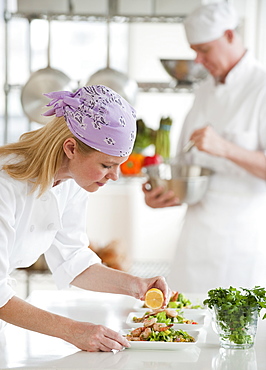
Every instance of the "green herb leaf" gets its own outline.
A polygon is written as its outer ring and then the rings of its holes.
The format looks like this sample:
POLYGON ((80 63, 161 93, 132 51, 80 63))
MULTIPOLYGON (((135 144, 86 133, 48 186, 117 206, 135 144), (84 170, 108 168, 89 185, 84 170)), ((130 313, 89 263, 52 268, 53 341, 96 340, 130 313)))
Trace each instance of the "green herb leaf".
MULTIPOLYGON (((248 326, 252 323, 253 317, 253 312, 257 311, 259 317, 262 308, 266 308, 266 292, 265 288, 256 285, 253 289, 241 288, 237 289, 231 286, 228 289, 220 288, 213 289, 208 292, 208 298, 203 303, 212 309, 215 307, 217 323, 224 331, 224 339, 226 339, 237 344, 241 344, 250 343, 252 340, 251 336, 247 333, 248 326)), ((266 319, 266 314, 265 314, 262 319, 266 319)))

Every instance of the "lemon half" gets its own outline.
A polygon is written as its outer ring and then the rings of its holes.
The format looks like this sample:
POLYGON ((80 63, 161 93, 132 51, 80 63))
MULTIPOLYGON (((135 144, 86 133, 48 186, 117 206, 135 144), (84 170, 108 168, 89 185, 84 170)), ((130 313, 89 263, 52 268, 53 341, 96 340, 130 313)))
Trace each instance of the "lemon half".
POLYGON ((146 292, 145 299, 145 305, 149 308, 154 309, 158 309, 162 307, 164 300, 164 296, 161 290, 160 290, 156 288, 151 288, 146 292))

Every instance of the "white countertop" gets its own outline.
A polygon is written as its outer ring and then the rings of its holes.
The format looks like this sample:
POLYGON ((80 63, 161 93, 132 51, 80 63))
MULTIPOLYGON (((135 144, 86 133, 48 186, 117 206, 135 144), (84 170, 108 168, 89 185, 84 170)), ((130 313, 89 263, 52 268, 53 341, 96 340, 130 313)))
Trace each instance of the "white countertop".
MULTIPOLYGON (((72 369, 76 370, 83 369, 111 369, 132 370, 153 369, 160 370, 173 369, 192 370, 266 370, 266 320, 259 319, 258 329, 254 348, 247 350, 227 350, 220 348, 217 336, 213 331, 211 325, 201 333, 199 343, 191 348, 176 351, 166 350, 139 350, 127 349, 116 354, 100 352, 92 353, 80 351, 74 346, 59 339, 28 331, 9 325, 0 336, 0 369, 72 369)), ((71 289, 67 291, 34 291, 29 298, 30 302, 44 309, 82 321, 88 321, 105 325, 117 331, 128 327, 125 323, 128 313, 134 310, 135 299, 120 295, 88 292, 71 289)))

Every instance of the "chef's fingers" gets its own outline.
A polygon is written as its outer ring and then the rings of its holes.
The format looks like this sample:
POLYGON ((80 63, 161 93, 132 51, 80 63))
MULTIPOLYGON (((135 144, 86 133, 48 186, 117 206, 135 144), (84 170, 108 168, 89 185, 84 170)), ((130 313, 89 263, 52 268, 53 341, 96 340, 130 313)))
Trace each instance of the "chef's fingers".
POLYGON ((127 339, 117 332, 112 330, 108 328, 106 328, 105 339, 104 343, 106 346, 107 344, 109 348, 118 350, 122 350, 124 346, 125 347, 130 347, 130 345, 127 339))
POLYGON ((205 126, 195 130, 191 135, 189 139, 193 141, 196 136, 200 135, 200 136, 207 132, 211 132, 214 131, 214 130, 211 124, 209 124, 205 126))
POLYGON ((180 203, 179 199, 177 198, 172 190, 169 190, 169 191, 162 193, 155 198, 154 200, 157 204, 157 207, 167 207, 179 205, 180 203))
MULTIPOLYGON (((145 280, 147 285, 145 293, 146 293, 146 291, 152 288, 157 288, 161 290, 164 296, 163 308, 167 305, 170 299, 172 291, 169 287, 167 283, 165 278, 162 276, 156 276, 156 277, 144 279, 145 280)), ((144 299, 145 295, 144 293, 143 297, 140 297, 140 299, 144 299)))
POLYGON ((199 132, 195 132, 193 135, 193 140, 195 141, 195 145, 199 151, 202 151, 212 155, 219 156, 223 157, 225 153, 228 143, 222 136, 215 131, 212 127, 208 126, 203 130, 199 130, 199 132))
POLYGON ((111 352, 112 349, 109 347, 108 347, 102 343, 101 342, 98 346, 98 351, 105 352, 111 352))
POLYGON ((162 307, 162 308, 166 308, 166 306, 167 306, 171 296, 172 291, 171 290, 166 283, 166 287, 162 290, 164 295, 164 301, 162 307))
POLYGON ((207 126, 205 127, 194 131, 191 136, 191 140, 194 141, 196 146, 201 142, 205 140, 211 139, 214 135, 216 136, 217 134, 214 129, 210 126, 207 126))
POLYGON ((122 347, 118 349, 110 348, 112 347, 112 343, 110 341, 110 345, 106 345, 106 343, 101 343, 100 342, 98 351, 105 352, 109 352, 114 351, 112 352, 116 353, 123 350, 126 347, 122 347))
POLYGON ((168 191, 166 192, 163 187, 157 187, 157 188, 147 191, 144 190, 146 204, 152 208, 161 208, 173 206, 180 205, 180 203, 179 199, 175 196, 173 191, 168 191))
MULTIPOLYGON (((111 350, 119 351, 123 350, 126 347, 130 347, 129 342, 127 346, 122 345, 117 341, 113 339, 106 337, 105 336, 102 340, 100 349, 103 351, 103 347, 105 347, 104 351, 113 351, 111 350)), ((122 337, 122 336, 120 337, 124 339, 126 339, 122 337)), ((126 342, 128 342, 127 339, 126 342)))
POLYGON ((150 182, 146 182, 142 184, 142 187, 143 191, 146 191, 144 192, 149 191, 152 189, 150 182))
POLYGON ((167 306, 169 302, 172 295, 172 291, 169 287, 168 285, 167 287, 167 291, 165 295, 165 299, 164 303, 165 307, 167 306))
POLYGON ((75 329, 73 333, 71 343, 75 345, 79 348, 86 351, 90 352, 101 351, 110 351, 113 349, 117 350, 121 350, 125 347, 130 347, 130 345, 126 338, 114 331, 102 325, 97 325, 90 323, 84 323, 76 322, 75 329))
POLYGON ((166 192, 164 188, 161 186, 159 186, 155 188, 151 188, 149 183, 145 183, 144 185, 143 183, 143 190, 146 196, 150 198, 151 199, 161 199, 163 202, 165 199, 169 199, 174 197, 174 193, 175 192, 171 191, 166 192))
POLYGON ((157 188, 152 188, 150 183, 148 182, 147 182, 142 185, 143 192, 146 194, 150 194, 154 196, 156 196, 164 192, 164 188, 160 186, 156 187, 157 188))

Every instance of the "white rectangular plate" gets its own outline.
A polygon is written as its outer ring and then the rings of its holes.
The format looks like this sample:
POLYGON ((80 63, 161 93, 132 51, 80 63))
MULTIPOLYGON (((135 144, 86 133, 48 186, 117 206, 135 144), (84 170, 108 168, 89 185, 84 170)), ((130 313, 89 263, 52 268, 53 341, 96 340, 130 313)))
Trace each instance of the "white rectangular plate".
MULTIPOLYGON (((169 342, 141 341, 130 341, 130 345, 131 345, 130 349, 154 350, 180 350, 189 348, 193 348, 198 342, 199 331, 187 331, 188 334, 193 336, 195 338, 195 342, 169 342)), ((125 335, 129 333, 131 329, 127 329, 129 330, 125 330, 121 331, 122 335, 125 335)))
MULTIPOLYGON (((144 302, 140 300, 136 300, 135 305, 134 303, 133 309, 136 311, 144 311, 144 312, 149 310, 149 308, 145 307, 143 307, 144 302)), ((182 308, 181 311, 190 312, 188 311, 197 312, 206 312, 209 310, 206 308, 193 308, 195 309, 187 308, 182 308)))
MULTIPOLYGON (((194 313, 186 313, 185 312, 184 317, 189 320, 193 320, 199 324, 174 324, 173 328, 175 329, 179 329, 187 331, 188 330, 197 330, 201 329, 204 325, 207 325, 206 316, 205 314, 201 314, 197 312, 196 313, 194 309, 194 313)), ((136 323, 133 321, 133 317, 142 317, 143 313, 145 312, 141 312, 137 311, 139 312, 133 312, 129 313, 128 318, 127 316, 126 324, 133 328, 143 326, 143 323, 136 323)))

